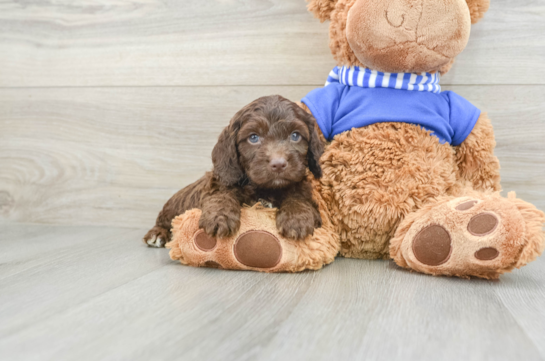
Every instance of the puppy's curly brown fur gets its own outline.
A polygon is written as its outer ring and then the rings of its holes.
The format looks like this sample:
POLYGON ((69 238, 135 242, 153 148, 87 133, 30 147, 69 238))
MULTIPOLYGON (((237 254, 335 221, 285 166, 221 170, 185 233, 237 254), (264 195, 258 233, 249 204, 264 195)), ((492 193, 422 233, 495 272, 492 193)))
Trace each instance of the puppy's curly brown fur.
POLYGON ((244 204, 252 205, 260 201, 267 203, 278 209, 277 218, 277 228, 282 236, 292 239, 302 239, 314 233, 314 229, 322 226, 317 204, 312 198, 312 188, 306 177, 307 169, 318 179, 322 174, 319 159, 323 152, 323 144, 318 135, 315 119, 296 104, 280 96, 270 96, 257 99, 236 113, 229 125, 222 132, 212 153, 213 171, 207 173, 199 180, 176 193, 165 205, 157 218, 156 224, 143 238, 148 245, 163 246, 171 239, 170 229, 173 218, 195 207, 203 211, 198 225, 212 236, 221 238, 230 236, 239 229, 241 208, 244 204))

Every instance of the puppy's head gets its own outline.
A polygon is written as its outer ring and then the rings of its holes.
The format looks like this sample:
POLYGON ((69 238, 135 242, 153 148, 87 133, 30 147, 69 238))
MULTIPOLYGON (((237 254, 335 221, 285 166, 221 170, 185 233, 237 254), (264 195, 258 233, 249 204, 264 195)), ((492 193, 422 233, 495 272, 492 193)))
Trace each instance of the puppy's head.
POLYGON ((212 152, 212 158, 214 166, 214 175, 224 184, 231 187, 247 177, 253 183, 262 188, 282 188, 303 180, 307 167, 317 179, 322 175, 319 160, 323 152, 323 145, 315 128, 315 119, 296 104, 280 96, 269 96, 257 99, 236 113, 229 125, 222 132, 217 143, 212 152))

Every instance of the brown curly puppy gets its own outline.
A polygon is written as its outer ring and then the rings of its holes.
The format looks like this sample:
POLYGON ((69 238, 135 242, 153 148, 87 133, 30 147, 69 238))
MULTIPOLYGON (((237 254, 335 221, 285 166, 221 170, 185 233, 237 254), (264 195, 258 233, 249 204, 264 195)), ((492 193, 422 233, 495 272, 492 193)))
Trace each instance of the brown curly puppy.
POLYGON ((245 204, 253 205, 259 201, 278 209, 276 220, 278 230, 282 236, 292 239, 302 239, 313 233, 315 228, 321 227, 321 219, 316 202, 312 198, 312 188, 306 177, 307 168, 317 178, 322 177, 319 159, 323 152, 323 145, 315 128, 315 119, 296 104, 280 96, 270 96, 257 99, 236 113, 229 125, 223 130, 212 153, 213 171, 207 173, 199 180, 176 193, 166 204, 159 214, 155 226, 144 236, 144 242, 150 246, 163 247, 171 238, 170 232, 172 219, 190 209, 197 208, 203 210, 198 226, 211 236, 223 238, 228 237, 237 232, 240 226, 241 207, 245 204))

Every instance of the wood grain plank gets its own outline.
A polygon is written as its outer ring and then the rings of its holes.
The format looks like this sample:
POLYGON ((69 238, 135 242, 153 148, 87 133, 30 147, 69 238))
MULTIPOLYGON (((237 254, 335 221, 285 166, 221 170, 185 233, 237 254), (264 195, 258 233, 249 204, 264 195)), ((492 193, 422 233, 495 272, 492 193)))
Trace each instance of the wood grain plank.
MULTIPOLYGON (((22 222, 131 226, 140 227, 151 224, 165 201, 180 188, 194 181, 211 168, 210 152, 221 130, 238 109, 258 96, 278 93, 297 101, 313 87, 207 87, 203 88, 170 88, 0 89, 0 219, 22 222)), ((498 145, 497 152, 501 162, 504 190, 516 190, 519 196, 545 210, 545 86, 455 86, 450 88, 489 112, 495 126, 498 145)))
MULTIPOLYGON (((334 63, 328 45, 328 25, 319 23, 306 9, 304 0, 245 0, 233 1, 165 0, 67 1, 5 0, 0 3, 0 87, 103 86, 212 85, 322 85, 334 63)), ((444 84, 544 84, 541 74, 545 74, 545 7, 534 0, 494 0, 485 19, 473 27, 469 45, 459 57, 454 70, 444 78, 444 84)))
MULTIPOLYGON (((303 293, 314 275, 310 272, 296 277, 289 275, 267 275, 251 272, 214 272, 214 270, 185 267, 169 259, 165 249, 147 249, 134 234, 134 230, 118 230, 106 237, 96 234, 77 247, 64 248, 61 257, 53 253, 46 255, 47 262, 17 276, 0 281, 2 292, 0 296, 0 354, 10 356, 9 360, 55 359, 59 360, 78 359, 167 359, 159 351, 167 348, 169 353, 180 355, 180 345, 173 344, 172 336, 176 337, 176 341, 185 340, 182 349, 186 360, 202 352, 202 337, 214 329, 219 329, 223 336, 215 340, 222 342, 229 334, 248 344, 260 345, 275 329, 266 330, 268 324, 281 321, 280 314, 287 314, 298 300, 297 293, 303 293), (262 332, 249 337, 255 328, 259 328, 262 332), (267 312, 261 312, 264 305, 269 306, 267 312)), ((56 246, 57 240, 44 229, 43 243, 56 246)), ((71 227, 66 233, 75 231, 71 227)))
POLYGON ((262 352, 271 360, 301 359, 305 358, 323 360, 339 359, 354 360, 457 360, 514 359, 522 352, 528 351, 527 357, 536 360, 541 359, 536 347, 494 293, 494 288, 500 286, 493 282, 474 280, 470 281, 453 278, 430 277, 401 270, 390 261, 372 261, 337 259, 333 266, 321 272, 319 280, 312 285, 288 320, 282 324, 277 335, 262 352), (289 335, 298 335, 296 340, 290 340, 289 335))
POLYGON ((545 307, 543 303, 545 299, 545 283, 543 276, 545 273, 545 259, 542 257, 536 261, 525 267, 512 273, 503 276, 498 286, 493 288, 495 292, 517 322, 526 333, 540 352, 541 356, 545 359, 545 344, 543 341, 545 338, 545 307))
MULTIPOLYGON (((10 360, 169 360, 179 358, 186 360, 329 360, 333 359, 444 360, 542 360, 537 343, 545 336, 539 326, 531 336, 523 306, 518 313, 512 310, 514 303, 532 304, 532 311, 542 310, 545 306, 544 297, 525 298, 523 290, 538 296, 544 292, 543 257, 526 268, 527 272, 518 271, 499 281, 468 280, 420 275, 399 269, 390 262, 340 259, 320 271, 295 274, 266 274, 191 268, 169 260, 166 251, 144 247, 135 236, 140 230, 110 228, 108 235, 98 228, 30 226, 30 231, 42 233, 42 244, 59 249, 43 255, 44 260, 32 268, 0 281, 0 354, 10 360), (88 235, 74 248, 58 238, 80 237, 85 231, 88 235)), ((23 246, 9 248, 6 257, 15 259, 33 246, 24 236, 15 240, 23 246)), ((8 233, 18 235, 17 226, 12 225, 8 233)), ((537 323, 543 319, 543 314, 534 314, 537 323)), ((0 238, 0 247, 10 241, 0 238)), ((40 255, 30 257, 37 261, 40 255)))
POLYGON ((68 226, 60 227, 45 225, 5 224, 0 226, 0 236, 2 248, 0 255, 0 280, 15 276, 34 268, 51 262, 51 259, 61 259, 64 255, 66 249, 79 247, 86 242, 91 242, 93 238, 101 239, 104 237, 111 239, 119 230, 108 227, 100 227, 86 226, 72 227, 68 226))
POLYGON ((160 253, 146 252, 147 248, 140 240, 141 229, 110 228, 106 230, 94 227, 65 227, 59 228, 19 225, 19 227, 31 227, 42 234, 32 242, 27 238, 4 238, 0 240, 3 251, 3 262, 7 263, 3 268, 8 272, 0 280, 0 321, 0 338, 4 338, 34 324, 52 317, 59 313, 130 281, 136 279, 170 263, 167 252, 160 253), (18 247, 9 246, 14 240, 18 247))

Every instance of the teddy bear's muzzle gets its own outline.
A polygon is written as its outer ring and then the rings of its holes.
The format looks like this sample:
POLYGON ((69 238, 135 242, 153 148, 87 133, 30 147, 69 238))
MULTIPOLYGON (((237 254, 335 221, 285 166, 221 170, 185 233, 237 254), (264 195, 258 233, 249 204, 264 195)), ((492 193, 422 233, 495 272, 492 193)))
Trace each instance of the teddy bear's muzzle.
POLYGON ((469 10, 464 0, 423 0, 419 1, 409 0, 355 0, 347 15, 346 35, 351 49, 362 64, 375 70, 387 72, 428 72, 439 70, 448 63, 466 47, 469 38, 471 22, 469 10))

